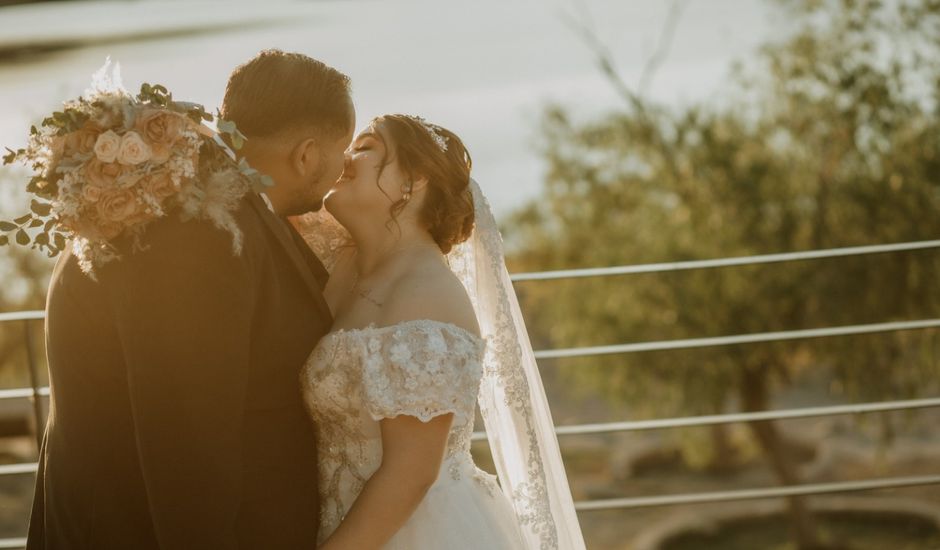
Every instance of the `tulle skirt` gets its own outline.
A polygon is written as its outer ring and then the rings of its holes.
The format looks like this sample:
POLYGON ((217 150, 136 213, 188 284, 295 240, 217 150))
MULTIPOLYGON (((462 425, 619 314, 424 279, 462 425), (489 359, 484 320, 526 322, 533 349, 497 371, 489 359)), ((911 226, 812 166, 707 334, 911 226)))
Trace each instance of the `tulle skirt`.
POLYGON ((498 485, 495 477, 479 469, 467 458, 453 457, 443 465, 440 476, 408 521, 383 548, 390 550, 521 550, 525 548, 519 526, 510 501, 498 485))

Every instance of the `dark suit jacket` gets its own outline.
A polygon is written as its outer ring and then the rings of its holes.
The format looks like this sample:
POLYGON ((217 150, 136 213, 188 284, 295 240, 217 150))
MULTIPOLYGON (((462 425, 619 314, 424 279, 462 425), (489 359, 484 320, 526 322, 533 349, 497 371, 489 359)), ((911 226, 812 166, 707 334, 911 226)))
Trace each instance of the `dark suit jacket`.
POLYGON ((318 517, 315 437, 299 391, 299 371, 319 339, 333 322, 321 292, 327 273, 299 236, 252 194, 244 200, 236 216, 243 235, 243 252, 234 256, 230 235, 206 222, 184 222, 169 218, 153 223, 144 234, 145 251, 123 251, 122 258, 97 270, 98 283, 80 271, 74 256, 66 253, 55 267, 47 303, 47 351, 51 383, 51 406, 42 449, 28 540, 28 549, 148 550, 227 549, 312 550, 315 546, 318 517))

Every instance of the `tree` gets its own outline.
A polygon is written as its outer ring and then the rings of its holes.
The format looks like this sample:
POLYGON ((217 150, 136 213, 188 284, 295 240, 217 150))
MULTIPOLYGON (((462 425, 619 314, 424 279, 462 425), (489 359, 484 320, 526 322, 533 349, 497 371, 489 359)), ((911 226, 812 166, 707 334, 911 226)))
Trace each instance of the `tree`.
MULTIPOLYGON (((0 289, 0 312, 43 309, 46 290, 53 262, 41 252, 16 246, 1 246, 0 251, 0 280, 4 281, 0 289)), ((29 385, 29 378, 26 370, 27 352, 25 348, 24 324, 17 322, 0 323, 0 383, 5 387, 20 387, 29 385)), ((0 185, 3 189, 4 206, 14 207, 28 202, 24 194, 26 176, 12 169, 0 169, 0 185)), ((41 358, 41 338, 34 338, 33 343, 37 357, 41 358)), ((36 323, 31 323, 28 330, 35 336, 36 323)))
MULTIPOLYGON (((602 55, 601 64, 626 101, 624 108, 587 123, 574 122, 562 107, 549 107, 543 118, 543 153, 548 165, 544 197, 517 212, 506 229, 516 249, 511 262, 517 271, 699 259, 868 244, 935 239, 940 235, 940 115, 940 3, 936 0, 884 3, 874 0, 783 0, 779 7, 795 24, 791 37, 763 48, 754 67, 736 73, 735 103, 670 110, 639 98, 617 79, 602 55)), ((940 258, 934 250, 641 276, 567 281, 520 288, 534 336, 564 347, 759 332, 937 317, 940 258)), ((772 394, 807 369, 827 366, 849 396, 869 400, 912 397, 937 386, 934 333, 902 333, 639 354, 572 361, 568 369, 581 384, 659 414, 714 414, 735 404, 742 411, 768 410, 772 394)), ((773 421, 748 426, 781 484, 801 482, 792 447, 773 421)), ((826 546, 803 499, 788 500, 794 540, 802 550, 826 546)))

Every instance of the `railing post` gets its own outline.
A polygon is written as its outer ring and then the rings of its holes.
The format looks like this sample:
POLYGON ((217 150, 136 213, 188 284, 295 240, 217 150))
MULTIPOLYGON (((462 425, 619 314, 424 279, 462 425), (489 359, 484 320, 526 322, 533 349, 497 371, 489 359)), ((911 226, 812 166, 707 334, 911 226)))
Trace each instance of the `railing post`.
POLYGON ((39 384, 36 360, 32 336, 30 329, 29 320, 23 320, 24 334, 24 338, 26 350, 30 381, 32 389, 32 399, 35 422, 37 449, 37 454, 40 452, 45 424, 42 411, 41 397, 39 391, 40 384, 39 384))

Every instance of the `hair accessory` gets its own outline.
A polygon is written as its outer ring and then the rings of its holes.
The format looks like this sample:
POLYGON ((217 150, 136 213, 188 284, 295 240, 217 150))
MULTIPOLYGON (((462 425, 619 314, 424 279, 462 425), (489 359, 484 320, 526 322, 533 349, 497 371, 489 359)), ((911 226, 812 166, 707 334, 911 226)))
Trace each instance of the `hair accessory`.
POLYGON ((423 118, 419 116, 406 115, 411 119, 421 124, 425 129, 441 150, 442 152, 446 152, 448 149, 448 139, 439 132, 439 127, 428 122, 423 118))

